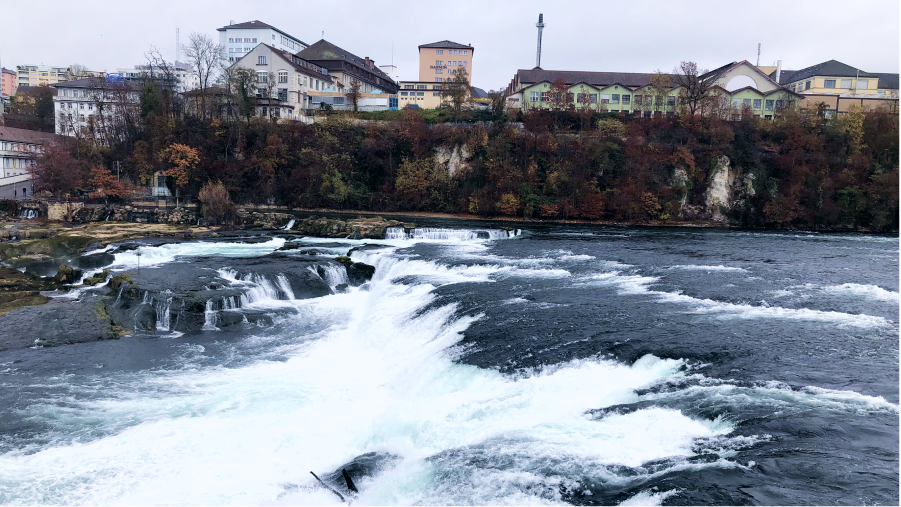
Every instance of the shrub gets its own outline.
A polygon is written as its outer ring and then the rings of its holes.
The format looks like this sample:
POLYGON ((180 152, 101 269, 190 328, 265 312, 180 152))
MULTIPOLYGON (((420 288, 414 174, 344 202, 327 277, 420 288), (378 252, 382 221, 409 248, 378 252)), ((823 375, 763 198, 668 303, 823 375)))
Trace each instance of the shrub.
POLYGON ((198 199, 202 204, 202 214, 207 221, 208 225, 213 225, 234 223, 238 218, 236 205, 232 202, 227 190, 221 181, 209 182, 198 192, 198 199))

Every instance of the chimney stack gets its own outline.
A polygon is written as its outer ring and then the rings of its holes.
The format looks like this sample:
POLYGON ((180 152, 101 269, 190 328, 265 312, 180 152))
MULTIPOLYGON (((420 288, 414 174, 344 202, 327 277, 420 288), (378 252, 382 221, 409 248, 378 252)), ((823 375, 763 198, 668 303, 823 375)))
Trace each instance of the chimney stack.
POLYGON ((781 85, 780 81, 782 62, 782 60, 778 60, 777 63, 776 73, 775 80, 777 83, 781 85))
POLYGON ((540 13, 538 23, 535 25, 538 29, 537 52, 536 61, 536 67, 540 68, 541 49, 543 28, 546 26, 543 22, 543 13, 540 13))

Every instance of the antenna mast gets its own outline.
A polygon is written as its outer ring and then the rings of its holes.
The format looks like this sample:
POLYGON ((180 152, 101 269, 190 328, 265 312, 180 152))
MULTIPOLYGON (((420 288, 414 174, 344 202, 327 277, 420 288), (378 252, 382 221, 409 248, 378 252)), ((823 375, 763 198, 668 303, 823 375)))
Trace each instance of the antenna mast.
POLYGON ((540 67, 541 51, 542 37, 542 33, 545 26, 543 22, 543 13, 540 13, 538 23, 535 24, 538 29, 537 50, 536 63, 536 67, 540 67))
POLYGON ((180 31, 178 27, 176 27, 176 45, 175 58, 175 62, 179 62, 180 52, 180 31))

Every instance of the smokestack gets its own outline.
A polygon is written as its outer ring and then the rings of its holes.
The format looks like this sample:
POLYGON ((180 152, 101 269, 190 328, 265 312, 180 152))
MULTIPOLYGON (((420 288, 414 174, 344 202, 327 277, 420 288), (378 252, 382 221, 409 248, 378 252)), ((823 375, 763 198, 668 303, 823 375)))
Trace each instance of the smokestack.
POLYGON ((756 64, 759 68, 761 49, 761 43, 758 43, 758 49, 757 62, 756 64))
POLYGON ((544 26, 543 19, 543 13, 540 13, 538 23, 535 25, 538 29, 537 52, 536 61, 536 67, 540 67, 541 51, 542 38, 542 34, 544 26))
POLYGON ((782 60, 778 60, 777 63, 776 73, 775 80, 777 83, 781 84, 780 81, 782 62, 782 60))
POLYGON ((233 25, 235 24, 234 20, 230 20, 230 23, 228 24, 233 25))

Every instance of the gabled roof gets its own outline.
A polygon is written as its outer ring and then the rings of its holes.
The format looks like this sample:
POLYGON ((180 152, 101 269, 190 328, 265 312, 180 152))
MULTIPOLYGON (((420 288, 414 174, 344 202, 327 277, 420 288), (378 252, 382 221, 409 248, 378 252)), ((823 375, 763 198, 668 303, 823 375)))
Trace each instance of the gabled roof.
POLYGON ((487 98, 489 97, 488 93, 483 90, 483 89, 475 87, 472 87, 472 97, 475 98, 487 98))
POLYGON ((800 70, 791 75, 791 82, 807 79, 815 76, 844 77, 858 77, 875 78, 876 76, 835 60, 830 60, 800 70))
POLYGON ((417 47, 422 48, 434 48, 457 49, 473 49, 473 46, 461 44, 447 40, 435 42, 436 43, 424 44, 417 47))
POLYGON ((0 140, 7 141, 21 142, 35 144, 42 144, 61 137, 52 133, 9 127, 0 125, 0 140))
POLYGON ((878 89, 886 89, 899 90, 899 73, 871 73, 878 78, 878 89))
POLYGON ((640 87, 651 83, 651 77, 655 74, 649 73, 592 72, 584 71, 567 71, 547 70, 537 68, 533 69, 518 69, 519 83, 528 85, 545 81, 552 83, 558 78, 562 78, 564 82, 570 84, 582 82, 596 87, 611 85, 615 83, 630 87, 640 87))
POLYGON ((320 61, 344 61, 352 64, 374 74, 390 83, 394 83, 393 79, 378 67, 374 65, 374 61, 370 60, 373 66, 367 67, 365 59, 357 56, 323 39, 305 49, 295 54, 299 57, 305 60, 313 62, 320 61))
POLYGON ((736 61, 716 69, 700 76, 702 78, 713 76, 717 79, 726 72, 738 66, 745 65, 761 76, 768 80, 778 87, 781 87, 781 84, 776 82, 772 77, 758 68, 758 67, 751 64, 746 59, 741 61, 736 61))
MULTIPOLYGON (((296 62, 295 59, 304 60, 300 57, 287 51, 276 48, 265 43, 261 43, 260 45, 264 46, 272 51, 277 56, 278 56, 284 60, 298 72, 326 81, 331 81, 336 80, 331 76, 327 75, 308 68, 296 62)), ((321 68, 321 66, 311 62, 306 62, 311 64, 321 68)), ((247 58, 250 53, 248 53, 240 59, 247 58)))
POLYGON ((309 46, 305 42, 273 26, 258 20, 254 20, 225 26, 216 30, 219 31, 224 31, 228 29, 271 29, 290 38, 301 42, 305 46, 309 46))
MULTIPOLYGON (((794 82, 794 75, 799 71, 793 70, 785 70, 781 70, 778 83, 783 86, 791 82, 794 82)), ((773 71, 767 76, 771 79, 775 81, 776 77, 776 71, 773 71)))

